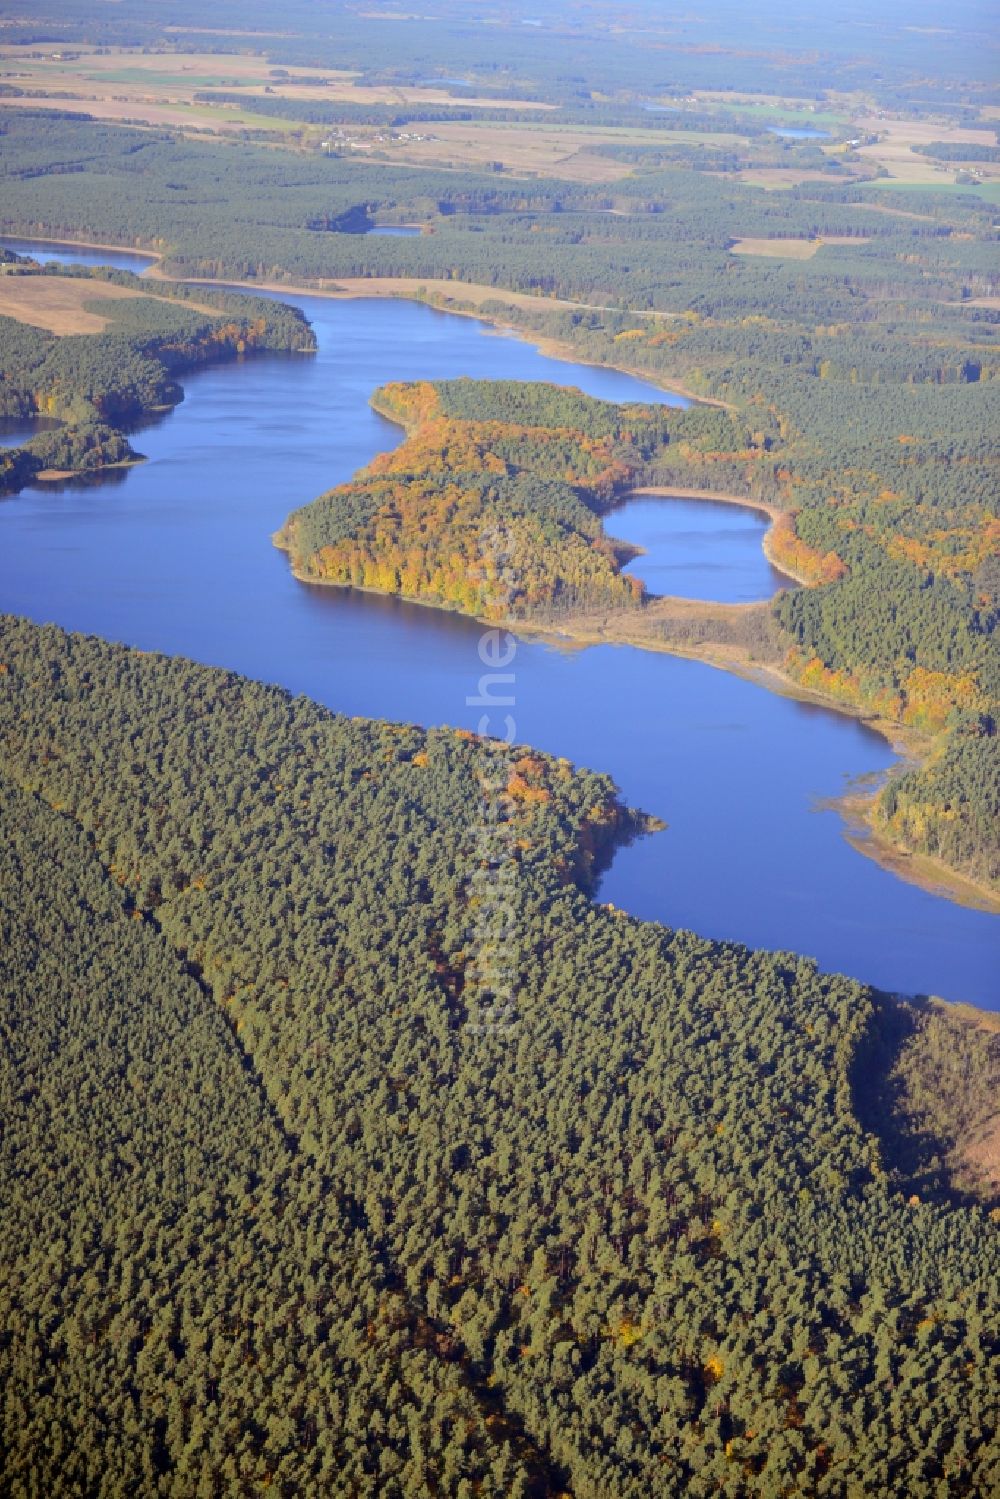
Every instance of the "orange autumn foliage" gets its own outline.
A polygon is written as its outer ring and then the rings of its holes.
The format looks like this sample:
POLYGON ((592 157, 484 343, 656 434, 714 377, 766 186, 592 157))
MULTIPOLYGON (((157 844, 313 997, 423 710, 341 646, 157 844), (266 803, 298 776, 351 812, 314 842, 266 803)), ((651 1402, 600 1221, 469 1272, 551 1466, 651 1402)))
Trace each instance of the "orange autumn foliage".
POLYGON ((483 619, 496 620, 578 608, 633 608, 642 602, 642 583, 623 575, 616 547, 603 534, 598 510, 635 483, 636 466, 628 460, 630 432, 591 434, 566 426, 550 427, 495 420, 482 421, 443 415, 438 391, 427 382, 387 385, 376 395, 376 408, 406 425, 407 437, 397 448, 379 456, 358 476, 291 517, 280 539, 305 577, 431 601, 483 619))
POLYGON ((811 586, 833 583, 847 575, 847 567, 835 552, 820 553, 807 545, 796 533, 794 516, 786 514, 777 519, 768 536, 768 549, 771 561, 794 577, 811 586))

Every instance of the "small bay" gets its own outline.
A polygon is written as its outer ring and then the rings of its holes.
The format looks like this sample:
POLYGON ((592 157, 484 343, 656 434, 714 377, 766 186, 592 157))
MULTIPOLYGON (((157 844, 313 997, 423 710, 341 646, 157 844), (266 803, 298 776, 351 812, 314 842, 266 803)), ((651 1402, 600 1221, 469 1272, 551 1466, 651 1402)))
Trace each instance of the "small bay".
MULTIPOLYGON (((613 400, 682 401, 622 373, 555 360, 519 339, 416 303, 286 296, 309 315, 320 339, 317 356, 254 357, 187 376, 183 404, 133 438, 149 462, 117 473, 112 483, 44 485, 0 502, 0 609, 230 668, 314 697, 337 711, 431 724, 476 725, 480 627, 474 621, 389 598, 298 583, 269 539, 290 511, 361 468, 402 435, 367 404, 375 387, 388 380, 476 377, 552 380, 613 400)), ((887 742, 854 718, 782 696, 701 663, 614 645, 572 650, 535 640, 518 645, 512 708, 518 739, 613 775, 628 802, 666 820, 669 829, 620 850, 597 896, 640 916, 757 946, 794 950, 883 988, 999 1007, 996 919, 901 880, 850 846, 842 819, 829 805, 860 776, 883 773, 894 760, 887 742)), ((728 588, 766 597, 774 588, 758 553, 763 519, 741 509, 662 499, 645 515, 652 528, 682 518, 684 562, 666 560, 671 592, 722 598, 728 588), (752 554, 759 584, 730 562, 752 554)), ((635 541, 639 510, 612 515, 607 530, 635 541)))

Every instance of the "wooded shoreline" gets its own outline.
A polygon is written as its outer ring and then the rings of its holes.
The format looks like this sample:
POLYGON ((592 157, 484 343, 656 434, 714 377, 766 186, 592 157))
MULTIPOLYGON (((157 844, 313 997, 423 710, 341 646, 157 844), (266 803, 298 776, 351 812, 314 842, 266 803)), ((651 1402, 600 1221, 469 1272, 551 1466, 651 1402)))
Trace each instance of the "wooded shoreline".
MULTIPOLYGON (((623 614, 569 616, 554 624, 509 620, 502 623, 525 637, 537 635, 569 645, 620 644, 676 655, 728 671, 783 695, 833 708, 868 725, 885 738, 897 754, 914 766, 925 762, 932 742, 931 737, 817 689, 805 688, 777 664, 757 662, 738 646, 713 643, 687 645, 656 638, 635 627, 639 619, 623 614)), ((153 261, 148 278, 251 292, 264 290, 291 296, 317 296, 332 300, 362 300, 367 296, 385 296, 418 301, 445 312, 474 317, 525 340, 547 355, 569 362, 618 371, 701 404, 727 408, 726 402, 708 400, 640 369, 581 357, 568 343, 503 323, 495 314, 474 306, 449 307, 417 293, 426 283, 399 278, 356 278, 326 286, 166 277, 160 269, 161 253, 97 242, 45 238, 41 243, 142 255, 153 261)), ((856 792, 844 794, 841 816, 863 820, 866 831, 865 853, 881 866, 929 891, 946 894, 958 903, 1000 914, 1000 895, 990 887, 959 872, 930 855, 914 854, 889 839, 874 817, 877 790, 860 799, 856 792)), ((773 528, 790 514, 769 503, 746 496, 704 490, 640 486, 630 493, 705 500, 742 506, 767 515, 772 523, 762 544, 770 564, 801 586, 810 586, 807 579, 773 554, 773 528)), ((476 289, 513 305, 576 305, 483 287, 476 289)), ((755 606, 710 604, 705 607, 718 617, 731 611, 755 606)), ((691 603, 684 598, 666 598, 661 602, 671 609, 691 603)), ((327 584, 331 581, 307 576, 293 567, 293 574, 302 581, 327 584)), ((381 414, 398 422, 398 417, 374 404, 381 414)), ((468 284, 449 281, 446 285, 460 290, 468 284)), ((30 235, 11 233, 10 238, 30 239, 30 235)), ((412 600, 441 608, 424 600, 412 600)))

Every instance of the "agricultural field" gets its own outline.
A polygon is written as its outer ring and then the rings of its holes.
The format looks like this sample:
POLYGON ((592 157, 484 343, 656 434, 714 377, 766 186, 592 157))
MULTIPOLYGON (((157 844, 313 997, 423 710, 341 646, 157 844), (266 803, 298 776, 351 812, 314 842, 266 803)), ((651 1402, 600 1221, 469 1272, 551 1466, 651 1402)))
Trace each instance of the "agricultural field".
POLYGON ((699 90, 692 96, 698 103, 724 109, 747 119, 758 118, 769 123, 777 122, 792 128, 798 127, 834 131, 841 128, 850 121, 853 111, 851 101, 845 99, 830 107, 818 106, 815 100, 785 98, 779 95, 759 95, 699 90))
POLYGON ((810 259, 826 245, 856 245, 868 243, 868 238, 845 236, 824 236, 812 239, 796 238, 778 238, 744 237, 737 239, 730 248, 733 254, 800 260, 810 259))
POLYGON ((982 128, 949 126, 930 120, 903 120, 869 117, 854 122, 859 134, 879 136, 875 143, 858 147, 857 154, 862 160, 876 164, 888 173, 890 180, 912 186, 948 186, 955 182, 956 173, 968 164, 983 181, 1000 179, 1000 164, 977 160, 973 149, 965 159, 960 153, 960 147, 988 148, 997 146, 996 129, 984 124, 982 128), (938 160, 918 150, 933 143, 941 143, 956 150, 955 156, 947 160, 938 160))
POLYGON ((89 305, 97 301, 125 301, 141 296, 140 292, 110 284, 95 285, 91 280, 45 275, 0 275, 0 317, 8 317, 58 335, 99 333, 105 330, 110 320, 107 314, 91 310, 89 305))
MULTIPOLYGON (((376 77, 343 67, 277 66, 263 52, 170 51, 163 49, 0 46, 0 106, 24 109, 46 104, 100 119, 224 136, 254 133, 294 147, 320 148, 328 137, 338 153, 417 167, 502 171, 514 176, 555 178, 580 183, 612 183, 641 170, 643 153, 681 148, 744 155, 734 175, 748 185, 771 190, 830 180, 821 157, 840 160, 842 180, 853 177, 920 187, 953 185, 960 171, 976 185, 1000 179, 1000 164, 982 160, 983 150, 997 144, 988 105, 975 125, 940 122, 944 119, 887 117, 865 95, 833 95, 821 100, 779 95, 695 90, 689 94, 632 101, 633 122, 587 122, 584 114, 538 97, 516 98, 470 76, 467 90, 446 77, 412 81, 376 77), (428 121, 397 129, 363 117, 365 110, 429 111, 428 121), (972 147, 968 164, 957 155, 941 161, 921 150, 930 144, 972 147), (779 145, 812 145, 814 160, 775 155, 779 145), (634 123, 637 106, 650 111, 647 129, 634 123), (865 142, 845 156, 844 137, 865 142)), ((263 34, 247 33, 245 46, 267 45, 263 34)))
MULTIPOLYGON (((69 50, 9 45, 0 48, 0 83, 21 91, 21 96, 0 99, 4 105, 26 104, 36 108, 41 101, 104 119, 133 121, 156 126, 200 127, 223 133, 239 128, 285 132, 301 127, 275 114, 255 114, 252 103, 260 98, 358 105, 409 105, 483 107, 496 108, 498 100, 473 96, 456 99, 445 88, 360 85, 354 72, 339 69, 273 68, 266 56, 180 52, 145 53, 129 49, 100 52, 82 47, 69 50), (246 103, 199 101, 196 96, 214 88, 245 95, 246 103)), ((545 104, 516 102, 517 109, 546 109, 545 104)))
POLYGON ((397 141, 389 148, 393 162, 405 161, 424 166, 454 166, 473 170, 497 164, 513 175, 545 176, 585 183, 618 180, 632 174, 632 163, 597 153, 595 148, 606 145, 633 147, 662 147, 669 144, 702 145, 719 149, 737 144, 746 139, 732 132, 660 131, 610 127, 596 127, 473 121, 433 123, 424 138, 397 141))
POLYGON ((811 259, 820 247, 822 241, 796 238, 763 238, 748 237, 737 239, 731 247, 732 254, 801 260, 811 259))

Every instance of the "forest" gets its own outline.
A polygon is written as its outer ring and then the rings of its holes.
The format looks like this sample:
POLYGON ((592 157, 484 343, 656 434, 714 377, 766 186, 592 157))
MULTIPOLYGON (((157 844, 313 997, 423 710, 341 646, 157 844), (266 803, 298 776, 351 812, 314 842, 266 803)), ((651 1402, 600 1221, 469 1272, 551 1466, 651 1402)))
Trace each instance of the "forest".
POLYGON ((621 553, 604 534, 599 516, 647 472, 668 435, 658 408, 618 406, 547 385, 463 381, 384 386, 372 397, 376 409, 408 428, 408 439, 401 447, 376 459, 362 474, 291 515, 276 539, 288 552, 298 574, 306 579, 402 594, 488 618, 527 619, 591 607, 626 608, 641 601, 642 584, 620 574, 621 553))
MULTIPOLYGON (((760 496, 756 473, 771 478, 766 497, 790 507, 771 533, 771 557, 812 586, 782 591, 775 603, 765 654, 802 685, 931 735, 940 744, 930 764, 891 780, 876 802, 876 819, 897 844, 929 855, 995 889, 1000 879, 1000 764, 996 554, 999 532, 986 486, 976 492, 974 467, 964 468, 964 492, 937 506, 906 504, 898 493, 884 492, 874 501, 854 494, 850 469, 842 472, 845 498, 807 503, 808 488, 777 472, 767 435, 749 430, 741 413, 701 405, 682 411, 656 406, 617 405, 547 384, 459 380, 383 387, 372 398, 376 409, 406 427, 407 440, 349 481, 293 513, 276 537, 301 579, 375 589, 442 605, 489 620, 557 623, 564 632, 581 611, 643 610, 643 586, 620 570, 632 554, 605 534, 601 519, 619 498, 641 485, 760 496)), ((689 648, 718 638, 706 613, 695 638, 654 623, 663 640, 689 648)), ((726 628, 732 613, 721 605, 717 623, 726 628)))
POLYGON ((276 27, 273 9, 262 1, 214 0, 211 26, 206 24, 205 6, 187 1, 170 6, 169 19, 153 0, 124 0, 111 16, 81 0, 48 0, 43 17, 9 5, 4 22, 11 41, 30 44, 51 42, 158 48, 168 45, 230 54, 235 44, 262 46, 275 62, 332 70, 357 69, 362 78, 404 84, 438 79, 460 96, 468 79, 486 96, 571 102, 707 90, 797 94, 821 100, 830 89, 870 93, 883 104, 912 103, 915 94, 924 108, 958 109, 963 98, 983 91, 983 56, 992 42, 981 6, 962 0, 951 9, 946 26, 932 0, 889 0, 875 13, 860 4, 841 4, 834 11, 795 12, 774 0, 761 0, 750 35, 740 0, 718 0, 710 15, 665 13, 656 0, 639 0, 623 9, 611 0, 569 9, 557 0, 530 0, 470 10, 464 0, 443 0, 429 16, 375 3, 362 7, 336 0, 318 10, 306 0, 289 0, 276 27))
MULTIPOLYGON (((27 1496, 342 1496, 346 1499, 744 1499, 744 1495, 988 1499, 999 1493, 1000 1276, 996 1016, 880 993, 791 952, 762 952, 637 919, 602 901, 599 878, 620 845, 663 832, 600 771, 462 730, 346 717, 274 685, 0 614, 0 1492, 27 1496)), ((154 273, 34 268, 0 245, 0 276, 73 278, 103 332, 56 334, 0 316, 0 419, 45 419, 28 443, 0 450, 0 496, 50 473, 132 463, 135 425, 181 400, 184 373, 210 362, 314 350, 308 321, 257 287, 351 294, 392 277, 400 294, 480 317, 576 359, 637 374, 696 398, 688 409, 597 401, 567 387, 506 381, 388 382, 373 397, 404 440, 327 494, 278 494, 275 536, 299 578, 401 595, 482 618, 490 642, 596 615, 637 643, 696 655, 711 646, 904 734, 920 752, 886 779, 871 814, 887 840, 1000 890, 1000 519, 995 508, 999 295, 991 35, 974 0, 805 8, 713 0, 710 17, 648 1, 439 0, 426 16, 384 0, 260 1, 47 0, 44 10, 1 2, 0 235, 83 240, 156 254, 154 273), (745 611, 652 598, 625 571, 633 550, 606 534, 612 508, 638 484, 746 498, 773 514, 768 552, 802 584, 745 611), (445 138, 447 121, 557 140, 545 170, 497 160, 393 155, 399 134, 445 138), (129 100, 26 83, 27 58, 56 86, 77 50, 123 48, 106 75, 151 90, 152 112, 132 124, 129 100), (910 182, 891 177, 869 146, 920 123, 910 182), (225 132, 247 100, 243 62, 259 67, 251 124, 225 132), (183 125, 164 125, 159 88, 188 98, 183 125), (559 130, 584 141, 575 171, 560 171, 559 130)))
POLYGON ((1000 1275, 991 1188, 963 1147, 991 1114, 1000 1064, 996 1038, 955 1012, 891 1003, 790 953, 756 953, 635 920, 587 895, 608 842, 643 827, 606 778, 518 747, 495 746, 487 761, 509 773, 484 784, 485 745, 467 734, 339 717, 303 699, 223 672, 4 617, 0 622, 0 986, 3 996, 0 1403, 6 1482, 13 1492, 295 1493, 632 1496, 772 1492, 989 1495, 1000 1481, 993 1423, 1000 1275), (496 992, 469 936, 491 888, 474 829, 490 799, 508 836, 516 1013, 493 1024, 496 992))
POLYGON ((44 417, 58 423, 56 430, 44 430, 19 447, 0 449, 0 494, 17 492, 43 470, 90 471, 137 458, 124 431, 143 415, 162 410, 183 398, 177 375, 207 363, 243 357, 254 352, 309 352, 316 346, 312 330, 297 309, 261 298, 227 295, 212 288, 197 294, 197 310, 187 304, 196 299, 188 287, 157 282, 156 293, 119 300, 100 296, 104 285, 126 287, 139 293, 149 290, 140 278, 126 272, 73 268, 69 275, 94 284, 94 297, 83 304, 86 309, 109 319, 106 332, 58 336, 13 318, 0 316, 0 417, 12 418, 44 417))
POLYGON ((462 169, 452 170, 190 138, 26 108, 4 112, 0 230, 108 240, 165 253, 164 270, 176 276, 250 278, 300 284, 323 278, 389 275, 460 280, 638 311, 694 311, 737 324, 750 315, 768 316, 786 336, 843 322, 845 312, 862 309, 892 350, 928 353, 914 329, 898 325, 900 309, 916 301, 930 304, 935 318, 953 326, 950 344, 984 343, 994 322, 970 308, 963 317, 950 303, 987 293, 995 283, 991 203, 969 194, 921 193, 919 214, 896 192, 825 176, 776 193, 683 163, 641 165, 615 182, 570 182, 462 169), (834 239, 809 260, 791 264, 731 255, 733 242, 746 237, 834 239), (428 232, 409 239, 369 238, 361 232, 375 215, 427 225, 428 232), (791 298, 774 297, 777 285, 791 298))
MULTIPOLYGON (((4 121, 2 224, 12 230, 107 239, 157 250, 174 276, 260 278, 286 284, 401 275, 416 294, 464 311, 463 280, 497 288, 497 299, 473 310, 597 363, 622 366, 723 403, 729 417, 688 414, 690 433, 662 453, 657 480, 747 496, 787 511, 791 520, 772 534, 777 561, 819 586, 788 594, 777 608, 784 666, 807 687, 935 736, 960 729, 964 738, 947 777, 911 773, 902 792, 914 810, 906 819, 882 803, 885 830, 990 886, 1000 874, 990 810, 998 777, 995 559, 1000 552, 993 433, 998 422, 995 228, 990 204, 968 194, 878 192, 878 185, 809 180, 777 194, 678 162, 640 166, 616 183, 584 184, 416 168, 197 140, 27 111, 4 121), (807 260, 732 253, 747 238, 816 243, 807 260), (377 237, 361 232, 378 218, 425 225, 416 238, 377 237), (532 295, 525 305, 503 301, 504 289, 532 295), (427 292, 422 277, 455 293, 427 292)), ((382 553, 347 556, 330 497, 296 513, 294 554, 316 554, 317 518, 340 550, 325 563, 340 581, 446 595, 451 604, 484 614, 483 581, 466 577, 480 501, 464 510, 462 560, 452 578, 414 551, 402 517, 448 506, 456 499, 439 473, 419 497, 405 475, 386 473, 354 488, 354 526, 376 526, 382 553)), ((531 608, 600 603, 627 608, 638 602, 561 472, 530 493, 521 477, 505 480, 493 501, 516 516, 522 557, 543 541, 531 608), (570 577, 553 573, 554 539, 574 555, 570 577)), ((7 457, 9 487, 22 483, 23 457, 7 457)))

